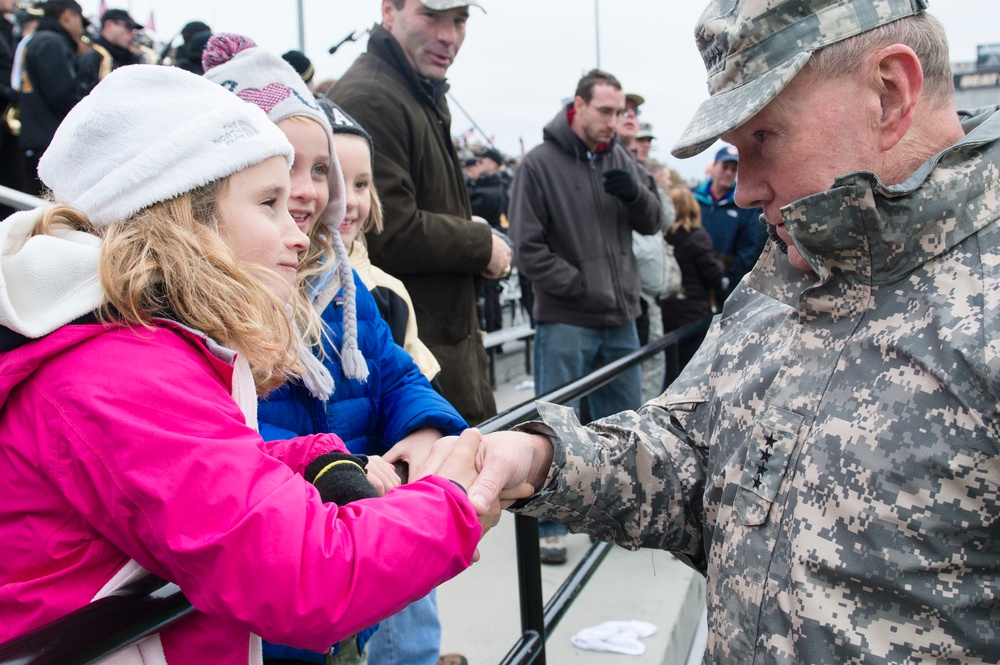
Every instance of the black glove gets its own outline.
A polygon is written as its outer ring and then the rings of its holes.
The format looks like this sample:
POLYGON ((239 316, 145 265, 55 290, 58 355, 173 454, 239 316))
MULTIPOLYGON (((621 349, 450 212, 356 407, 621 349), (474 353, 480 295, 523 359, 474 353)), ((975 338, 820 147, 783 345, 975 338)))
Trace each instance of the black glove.
POLYGON ((605 192, 617 197, 627 203, 633 202, 637 198, 638 192, 638 187, 636 179, 629 171, 622 169, 611 169, 604 172, 603 176, 604 180, 604 188, 605 192))
POLYGON ((304 477, 317 488, 324 503, 334 503, 344 505, 354 500, 377 497, 377 493, 367 479, 365 469, 368 457, 336 452, 320 455, 307 466, 304 477))

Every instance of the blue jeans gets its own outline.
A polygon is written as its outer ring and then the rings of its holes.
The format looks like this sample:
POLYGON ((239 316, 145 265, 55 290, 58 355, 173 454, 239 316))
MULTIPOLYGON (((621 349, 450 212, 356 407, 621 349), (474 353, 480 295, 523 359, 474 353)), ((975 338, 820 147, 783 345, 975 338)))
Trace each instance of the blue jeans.
MULTIPOLYGON (((534 358, 536 396, 542 394, 583 376, 638 349, 639 343, 634 322, 618 327, 594 328, 558 323, 536 322, 534 358)), ((616 379, 587 396, 590 419, 598 419, 621 411, 640 408, 642 401, 642 381, 641 366, 637 364, 619 375, 616 379)), ((579 412, 579 401, 571 404, 579 412)))
POLYGON ((380 622, 379 628, 367 644, 368 665, 436 665, 440 653, 441 628, 438 616, 435 590, 427 596, 412 603, 395 615, 380 622))

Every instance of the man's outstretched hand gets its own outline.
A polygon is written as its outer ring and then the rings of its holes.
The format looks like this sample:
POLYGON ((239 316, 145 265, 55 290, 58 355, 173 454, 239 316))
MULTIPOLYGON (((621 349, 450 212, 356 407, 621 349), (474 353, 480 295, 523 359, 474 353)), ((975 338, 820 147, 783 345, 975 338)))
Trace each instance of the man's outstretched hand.
POLYGON ((491 433, 483 437, 476 458, 476 466, 480 473, 468 491, 469 496, 478 512, 498 500, 505 509, 519 499, 529 497, 540 489, 548 473, 553 454, 552 446, 548 439, 539 435, 508 431, 491 433))
MULTIPOLYGON (((519 499, 528 498, 540 488, 548 473, 552 458, 552 445, 544 436, 513 432, 501 432, 483 436, 476 428, 470 428, 457 437, 443 437, 433 444, 422 465, 414 473, 411 467, 410 481, 429 475, 437 475, 449 479, 465 488, 476 510, 484 534, 499 522, 501 508, 508 507, 519 499)), ((479 560, 478 549, 473 560, 479 560)))

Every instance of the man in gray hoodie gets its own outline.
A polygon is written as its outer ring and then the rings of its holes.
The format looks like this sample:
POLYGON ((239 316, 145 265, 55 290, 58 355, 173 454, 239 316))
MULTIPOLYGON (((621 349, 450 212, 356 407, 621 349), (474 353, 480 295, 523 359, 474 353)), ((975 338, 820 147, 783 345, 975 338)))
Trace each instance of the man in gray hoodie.
MULTIPOLYGON (((573 102, 557 114, 544 130, 544 142, 526 155, 514 181, 511 196, 511 228, 518 268, 533 281, 536 290, 534 312, 536 322, 536 390, 539 394, 584 375, 639 348, 634 323, 639 313, 640 276, 631 248, 631 230, 650 235, 659 230, 662 210, 658 197, 641 176, 635 160, 614 137, 619 119, 627 108, 620 83, 612 75, 594 69, 579 81, 573 102)), ((641 398, 640 372, 636 367, 589 397, 590 416, 596 418, 639 405, 641 398)))
MULTIPOLYGON (((518 269, 533 282, 535 293, 533 312, 536 323, 534 359, 536 394, 544 393, 622 357, 640 347, 635 322, 640 313, 640 275, 632 249, 632 230, 651 235, 660 230, 662 207, 658 196, 628 150, 614 136, 626 106, 625 94, 615 76, 594 69, 579 80, 573 103, 560 111, 544 130, 544 141, 525 156, 511 189, 510 226, 518 269)), ((588 416, 599 418, 621 410, 637 408, 641 402, 641 369, 638 365, 587 397, 588 416)), ((565 548, 557 541, 544 543, 543 560, 554 564, 565 561, 565 548)), ((559 536, 547 533, 543 524, 543 538, 559 536)))

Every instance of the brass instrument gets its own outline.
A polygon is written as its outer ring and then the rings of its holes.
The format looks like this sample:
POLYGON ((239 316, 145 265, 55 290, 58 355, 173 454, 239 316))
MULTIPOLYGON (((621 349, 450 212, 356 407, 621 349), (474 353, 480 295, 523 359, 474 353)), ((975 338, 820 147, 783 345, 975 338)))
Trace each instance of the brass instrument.
POLYGON ((138 43, 133 46, 140 54, 143 60, 144 64, 159 64, 160 58, 159 54, 152 48, 142 43, 138 43))
POLYGON ((98 81, 102 80, 113 70, 113 59, 110 53, 104 47, 97 43, 88 35, 85 34, 81 36, 81 43, 82 45, 99 53, 101 57, 101 61, 98 72, 98 81))
POLYGON ((21 124, 19 117, 19 107, 13 103, 9 103, 4 112, 2 118, 10 134, 14 136, 20 136, 21 124))
MULTIPOLYGON (((19 136, 21 131, 21 123, 19 115, 19 108, 16 102, 10 102, 4 110, 2 116, 2 121, 11 135, 15 136, 19 136)), ((20 2, 15 2, 14 11, 21 11, 35 17, 40 18, 43 12, 28 2, 20 2)), ((20 88, 30 88, 30 82, 27 81, 27 76, 26 72, 22 71, 22 78, 23 82, 20 88)))

